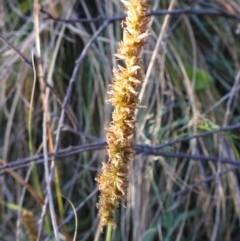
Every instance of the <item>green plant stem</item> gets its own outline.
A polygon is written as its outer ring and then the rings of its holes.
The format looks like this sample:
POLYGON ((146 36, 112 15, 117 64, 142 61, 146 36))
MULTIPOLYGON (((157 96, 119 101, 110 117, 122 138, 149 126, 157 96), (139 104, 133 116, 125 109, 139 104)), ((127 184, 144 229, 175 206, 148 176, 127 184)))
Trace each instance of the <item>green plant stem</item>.
POLYGON ((112 224, 108 224, 107 228, 107 232, 106 241, 111 241, 112 228, 112 224))
MULTIPOLYGON (((28 129, 29 145, 29 149, 31 160, 31 164, 32 168, 34 185, 36 189, 38 195, 42 198, 42 192, 39 181, 36 166, 34 160, 33 146, 32 133, 32 124, 33 120, 32 119, 33 105, 33 101, 35 92, 36 82, 36 74, 35 69, 34 62, 32 59, 33 65, 34 75, 34 79, 32 91, 31 96, 29 113, 28 124, 28 129)), ((33 57, 32 58, 33 60, 33 57)))
MULTIPOLYGON (((33 56, 33 53, 32 56, 32 61, 34 74, 34 78, 32 91, 31 96, 29 113, 28 124, 28 128, 29 146, 29 151, 31 160, 31 164, 33 175, 33 179, 34 185, 36 189, 38 195, 42 198, 43 196, 40 183, 38 177, 37 169, 34 160, 33 144, 32 135, 32 128, 33 118, 32 118, 34 94, 35 94, 36 80, 36 74, 33 56)), ((47 216, 44 218, 46 223, 45 228, 45 229, 47 233, 51 233, 51 228, 49 219, 47 216)))

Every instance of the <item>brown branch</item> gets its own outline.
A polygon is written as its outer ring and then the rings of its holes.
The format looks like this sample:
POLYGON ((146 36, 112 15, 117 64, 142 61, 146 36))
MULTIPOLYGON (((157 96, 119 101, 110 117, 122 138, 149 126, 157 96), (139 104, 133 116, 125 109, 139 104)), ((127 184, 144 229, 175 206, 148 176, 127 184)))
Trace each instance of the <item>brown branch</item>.
MULTIPOLYGON (((60 150, 56 153, 55 157, 59 159, 60 158, 68 157, 77 154, 87 151, 90 151, 101 150, 105 148, 106 144, 103 140, 102 142, 93 143, 79 146, 70 146, 66 148, 60 150)), ((25 158, 16 160, 16 161, 11 162, 7 162, 5 165, 1 165, 0 168, 0 175, 4 175, 5 169, 10 168, 14 170, 22 168, 29 167, 33 158, 35 160, 35 164, 42 164, 44 161, 44 157, 42 153, 41 155, 37 155, 32 158, 30 157, 25 158)), ((52 160, 51 159, 54 155, 54 153, 48 153, 48 161, 52 160)))
MULTIPOLYGON (((170 11, 166 10, 160 10, 152 11, 147 14, 148 17, 155 16, 161 16, 169 14, 170 15, 180 15, 185 14, 189 15, 210 16, 215 16, 235 19, 240 21, 240 17, 239 15, 235 15, 229 12, 224 9, 217 6, 216 5, 207 3, 203 1, 198 1, 198 5, 199 4, 212 7, 215 10, 195 10, 191 8, 183 9, 175 9, 170 11)), ((79 23, 77 22, 86 23, 90 23, 94 22, 107 21, 108 23, 109 24, 118 21, 124 20, 126 16, 124 15, 120 16, 108 17, 86 18, 69 19, 57 18, 54 17, 48 12, 42 8, 41 7, 40 11, 48 16, 43 19, 47 20, 51 20, 59 22, 70 23, 79 23)), ((10 43, 9 43, 7 39, 0 35, 0 40, 4 43, 5 43, 15 51, 25 63, 32 67, 32 62, 26 57, 14 46, 10 43)))
MULTIPOLYGON (((237 166, 240 166, 240 160, 235 159, 223 158, 212 156, 194 155, 182 153, 166 152, 162 152, 150 151, 146 154, 142 153, 145 155, 161 156, 164 157, 175 158, 190 159, 198 161, 206 161, 206 162, 210 161, 215 163, 230 164, 237 166)), ((55 156, 58 160, 67 157, 89 151, 103 150, 105 148, 106 144, 105 142, 100 142, 96 143, 79 146, 73 146, 63 149, 60 150, 55 156)), ((28 157, 8 163, 4 165, 0 166, 0 176, 5 174, 5 169, 10 168, 13 170, 29 167, 30 166, 31 158, 28 157)), ((44 161, 43 155, 39 155, 34 157, 36 166, 38 164, 42 164, 44 161)), ((48 160, 49 161, 51 161, 51 157, 55 154, 53 153, 49 153, 48 160)), ((142 154, 141 152, 138 152, 138 154, 142 154)))
POLYGON ((229 168, 218 173, 207 177, 198 182, 194 183, 190 185, 186 185, 188 186, 184 189, 178 191, 173 194, 174 197, 185 194, 186 193, 189 191, 193 191, 194 189, 195 188, 202 184, 206 183, 218 177, 218 176, 222 176, 228 173, 228 172, 235 171, 240 168, 238 167, 233 167, 229 168))
MULTIPOLYGON (((91 192, 75 209, 75 212, 78 213, 86 203, 98 193, 98 188, 97 188, 91 192)), ((58 226, 58 230, 60 231, 64 226, 65 225, 72 219, 75 215, 74 211, 70 212, 69 214, 62 223, 58 226)), ((51 233, 45 240, 45 241, 49 241, 53 237, 53 233, 51 233)))
MULTIPOLYGON (((25 63, 29 65, 29 67, 33 68, 32 62, 18 50, 15 46, 10 43, 9 43, 7 39, 0 35, 0 40, 5 43, 16 52, 25 63)), ((44 89, 45 87, 45 86, 49 88, 51 92, 61 106, 62 104, 62 100, 55 88, 48 83, 47 83, 45 79, 43 77, 42 81, 44 82, 44 89)), ((70 110, 67 107, 65 110, 71 123, 75 131, 78 127, 78 126, 75 120, 73 115, 72 115, 70 110)))
POLYGON ((153 146, 145 145, 139 145, 136 147, 136 151, 138 155, 138 147, 140 147, 140 153, 145 155, 149 153, 149 151, 152 151, 157 149, 161 149, 165 147, 173 145, 179 143, 188 141, 195 138, 199 138, 203 137, 217 133, 221 132, 225 132, 236 129, 240 128, 240 123, 236 123, 238 124, 231 125, 223 128, 216 129, 216 130, 199 133, 191 135, 186 137, 180 138, 174 140, 168 141, 168 142, 153 146), (144 152, 141 151, 142 148, 146 148, 148 149, 144 152))
MULTIPOLYGON (((222 158, 211 156, 194 155, 190 155, 183 153, 179 153, 161 152, 155 151, 158 149, 173 145, 181 142, 188 141, 194 138, 198 138, 214 134, 218 132, 230 131, 236 129, 240 127, 240 123, 223 128, 212 131, 200 133, 190 136, 174 140, 158 145, 152 147, 138 144, 134 144, 134 148, 137 155, 141 154, 142 155, 151 155, 178 158, 183 158, 195 160, 206 161, 218 162, 227 163, 237 166, 239 166, 240 164, 239 160, 235 160, 226 158, 222 158)), ((81 153, 87 151, 91 151, 102 150, 106 147, 106 142, 102 140, 102 141, 92 143, 84 145, 74 146, 70 146, 64 149, 60 149, 54 156, 59 159, 67 157, 81 153)), ((21 159, 12 162, 8 162, 7 164, 0 166, 0 175, 3 175, 5 173, 5 169, 10 168, 14 170, 29 167, 32 159, 29 157, 21 159)), ((38 155, 33 158, 35 160, 35 164, 39 164, 43 163, 43 155, 38 155)), ((48 153, 48 162, 54 154, 54 153, 48 153)))
MULTIPOLYGON (((206 161, 206 162, 210 161, 215 163, 226 164, 231 164, 236 166, 240 166, 240 160, 234 159, 224 158, 212 156, 194 155, 178 152, 179 153, 167 152, 161 152, 153 151, 149 151, 148 150, 147 155, 160 156, 164 157, 173 158, 189 159, 199 161, 206 161)), ((145 153, 144 155, 146 155, 145 153)))
MULTIPOLYGON (((240 22, 240 16, 236 15, 233 14, 217 6, 215 6, 214 10, 205 10, 207 9, 202 10, 198 10, 190 8, 184 9, 174 9, 170 11, 166 10, 159 10, 151 11, 146 15, 147 17, 158 16, 163 16, 168 14, 169 15, 176 16, 184 14, 187 15, 210 16, 217 17, 221 17, 239 20, 240 22)), ((66 19, 53 17, 52 15, 43 9, 41 9, 41 12, 47 15, 47 16, 42 19, 47 20, 52 20, 57 22, 72 23, 89 23, 96 22, 107 21, 110 23, 109 24, 117 21, 121 21, 125 19, 126 15, 117 16, 109 17, 86 18, 66 19)))
POLYGON ((5 43, 17 53, 23 61, 27 64, 32 68, 33 68, 32 62, 26 57, 14 46, 9 42, 8 41, 8 40, 1 35, 0 36, 0 40, 4 43, 5 43))
MULTIPOLYGON (((45 84, 46 82, 44 76, 42 63, 41 56, 40 39, 39 20, 39 4, 38 0, 34 0, 33 5, 33 18, 35 38, 36 52, 36 64, 37 62, 36 70, 39 81, 40 87, 40 93, 43 111, 43 129, 42 133, 43 141, 44 165, 44 169, 46 184, 46 192, 47 194, 45 198, 45 204, 49 203, 48 204, 53 228, 56 240, 59 240, 59 234, 57 230, 57 224, 56 215, 54 209, 51 187, 52 175, 55 174, 54 176, 57 181, 58 175, 57 169, 54 169, 55 163, 54 156, 52 156, 51 161, 51 166, 49 171, 48 162, 48 151, 53 152, 54 150, 53 138, 51 130, 51 120, 48 107, 48 101, 47 96, 45 90, 45 84)), ((41 222, 39 224, 39 233, 38 239, 39 241, 43 223, 41 218, 41 222)), ((44 206, 42 209, 42 216, 44 216, 47 209, 44 206)), ((59 184, 56 180, 55 188, 57 189, 59 184)), ((58 205, 62 204, 60 197, 58 200, 58 205)), ((66 231, 64 236, 68 237, 68 234, 66 231)), ((66 240, 70 240, 69 238, 66 240)))
POLYGON ((82 62, 86 55, 88 50, 91 46, 95 40, 104 29, 108 26, 109 22, 107 21, 105 21, 94 34, 92 37, 85 46, 80 55, 76 61, 75 67, 73 71, 72 75, 67 88, 65 97, 62 105, 62 109, 59 122, 58 125, 55 142, 55 146, 54 153, 58 154, 57 153, 59 148, 61 131, 64 124, 65 115, 66 107, 70 97, 75 79, 77 75, 79 68, 80 67, 82 62))
MULTIPOLYGON (((44 201, 37 193, 35 189, 29 184, 16 172, 13 169, 9 168, 5 168, 5 172, 10 174, 14 179, 28 190, 28 191, 32 196, 39 204, 43 205, 44 201)), ((0 166, 3 166, 7 164, 1 159, 0 160, 0 166)))
MULTIPOLYGON (((190 136, 177 139, 169 141, 166 143, 161 144, 154 146, 150 146, 138 144, 134 144, 134 148, 136 152, 137 156, 139 154, 146 155, 154 153, 157 149, 161 149, 168 146, 174 145, 174 144, 183 142, 188 141, 194 138, 198 138, 203 137, 217 133, 229 131, 240 128, 240 123, 236 123, 238 124, 231 125, 224 128, 220 128, 216 130, 195 134, 190 136)), ((99 141, 84 145, 72 146, 70 146, 64 149, 60 149, 56 154, 56 158, 62 158, 81 153, 86 151, 90 151, 101 150, 105 148, 106 144, 106 142, 96 137, 90 136, 90 140, 99 140, 99 141)), ((7 164, 0 166, 0 175, 3 175, 6 168, 11 168, 15 170, 17 169, 24 168, 29 166, 32 159, 29 157, 21 159, 19 159, 11 162, 7 162, 7 164)), ((36 164, 41 164, 43 161, 43 155, 36 155, 33 159, 35 160, 36 164)), ((48 155, 49 161, 53 154, 53 153, 49 153, 48 155)), ((84 135, 86 135, 85 134, 81 132, 77 134, 84 135)), ((156 154, 160 154, 157 151, 156 154)), ((85 137, 88 138, 88 136, 85 137)))

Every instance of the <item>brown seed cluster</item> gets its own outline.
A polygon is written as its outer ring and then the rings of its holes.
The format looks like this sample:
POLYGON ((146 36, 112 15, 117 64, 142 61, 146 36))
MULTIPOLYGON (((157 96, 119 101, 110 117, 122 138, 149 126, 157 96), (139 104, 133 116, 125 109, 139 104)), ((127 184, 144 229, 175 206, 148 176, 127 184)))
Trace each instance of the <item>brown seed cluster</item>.
POLYGON ((95 179, 98 183, 101 194, 100 195, 100 200, 98 204, 100 221, 102 227, 108 224, 115 225, 113 214, 116 208, 118 208, 120 200, 125 196, 129 181, 129 164, 133 159, 133 151, 132 144, 133 140, 134 128, 136 122, 135 113, 136 109, 139 108, 138 87, 142 84, 140 56, 141 49, 146 43, 146 39, 149 34, 145 29, 149 19, 145 16, 148 8, 147 4, 148 0, 121 0, 125 7, 127 16, 125 21, 122 22, 123 32, 123 40, 120 42, 118 51, 115 57, 117 57, 125 62, 125 67, 120 66, 116 69, 113 70, 114 78, 109 90, 110 99, 108 100, 115 108, 112 115, 112 120, 108 128, 106 137, 108 145, 107 149, 109 160, 107 164, 103 163, 102 173, 95 179))
POLYGON ((29 211, 23 210, 22 215, 22 219, 23 225, 24 225, 28 235, 29 241, 36 241, 38 236, 38 230, 36 226, 33 213, 29 211))

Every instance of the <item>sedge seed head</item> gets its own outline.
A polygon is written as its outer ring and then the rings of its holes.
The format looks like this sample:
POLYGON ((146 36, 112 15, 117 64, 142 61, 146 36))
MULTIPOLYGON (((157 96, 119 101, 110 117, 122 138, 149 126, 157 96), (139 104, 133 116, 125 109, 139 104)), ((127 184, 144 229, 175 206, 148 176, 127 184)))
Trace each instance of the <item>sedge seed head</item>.
POLYGON ((146 38, 150 35, 145 29, 149 19, 145 16, 148 8, 148 0, 120 0, 124 5, 126 9, 125 11, 127 16, 125 21, 122 21, 121 25, 123 28, 123 40, 120 42, 118 50, 115 56, 124 61, 125 66, 119 65, 117 69, 113 69, 113 84, 110 85, 109 97, 108 102, 114 106, 114 110, 112 114, 112 120, 107 130, 106 138, 107 142, 107 153, 109 159, 107 163, 103 165, 102 171, 96 179, 100 192, 100 199, 98 204, 100 223, 102 227, 108 224, 116 225, 113 216, 116 207, 117 209, 121 200, 125 197, 129 182, 129 164, 133 159, 133 155, 134 151, 132 146, 134 130, 134 126, 136 122, 135 115, 136 108, 140 108, 138 97, 137 99, 139 85, 142 85, 141 74, 141 60, 139 56, 142 48, 146 43, 146 38))

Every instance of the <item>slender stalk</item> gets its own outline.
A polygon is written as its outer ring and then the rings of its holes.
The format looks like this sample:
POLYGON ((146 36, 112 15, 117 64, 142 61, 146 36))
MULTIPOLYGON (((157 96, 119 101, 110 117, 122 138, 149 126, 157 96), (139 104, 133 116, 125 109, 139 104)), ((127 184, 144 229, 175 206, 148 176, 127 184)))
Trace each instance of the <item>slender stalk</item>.
MULTIPOLYGON (((51 177, 49 173, 48 162, 47 163, 48 150, 53 153, 54 149, 53 146, 53 142, 50 123, 50 117, 48 109, 48 100, 46 97, 45 88, 45 84, 43 71, 43 67, 41 61, 40 35, 39 28, 39 4, 38 0, 34 0, 33 4, 33 8, 34 30, 35 34, 36 56, 36 61, 37 65, 36 66, 37 74, 39 81, 41 94, 41 98, 43 109, 43 146, 44 162, 45 176, 47 184, 46 186, 47 192, 47 196, 49 200, 49 207, 52 224, 56 240, 60 240, 59 235, 59 233, 57 229, 57 225, 55 212, 54 207, 52 194, 51 187, 51 177)), ((39 230, 41 229, 42 223, 40 223, 39 226, 39 230)), ((56 185, 60 185, 57 182, 56 185)))
POLYGON ((29 114, 28 123, 28 127, 29 145, 29 149, 31 161, 31 165, 33 174, 33 179, 36 190, 38 195, 42 198, 42 192, 38 177, 36 166, 34 160, 33 144, 32 135, 32 125, 33 121, 32 118, 33 106, 34 98, 36 83, 36 74, 34 62, 33 55, 32 53, 32 62, 34 74, 34 78, 32 92, 31 96, 29 114))
POLYGON ((108 224, 107 228, 107 232, 106 241, 111 241, 112 229, 113 226, 110 224, 108 224))

